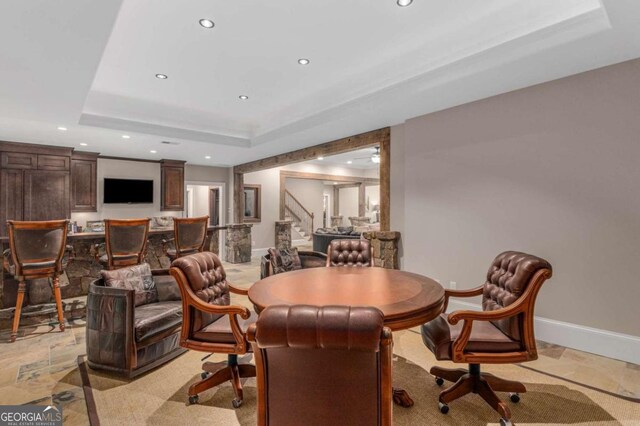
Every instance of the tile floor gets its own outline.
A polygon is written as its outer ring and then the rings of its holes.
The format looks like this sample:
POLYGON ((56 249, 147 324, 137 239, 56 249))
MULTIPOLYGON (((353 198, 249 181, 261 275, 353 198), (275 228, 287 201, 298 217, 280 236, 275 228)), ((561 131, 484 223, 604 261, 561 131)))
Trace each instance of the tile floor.
MULTIPOLYGON (((78 319, 69 322, 65 331, 61 333, 54 324, 20 328, 17 342, 8 344, 9 331, 0 332, 0 358, 2 362, 0 373, 0 405, 29 403, 48 404, 54 403, 62 406, 66 425, 81 425, 88 424, 80 376, 77 366, 77 357, 85 353, 85 333, 84 320, 78 319)), ((633 398, 640 398, 640 366, 539 341, 539 359, 526 364, 528 367, 610 392, 633 398)), ((249 265, 224 264, 229 281, 238 286, 246 289, 259 278, 259 257, 255 257, 249 265)), ((233 295, 233 300, 246 306, 252 306, 247 298, 233 295)))

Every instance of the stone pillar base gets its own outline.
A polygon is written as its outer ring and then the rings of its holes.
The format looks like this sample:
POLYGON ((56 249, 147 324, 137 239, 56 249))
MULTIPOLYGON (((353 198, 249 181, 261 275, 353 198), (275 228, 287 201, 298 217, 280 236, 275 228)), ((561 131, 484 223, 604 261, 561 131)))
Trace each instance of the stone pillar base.
POLYGON ((275 248, 279 250, 290 249, 292 245, 291 234, 292 220, 280 220, 275 222, 275 248))
POLYGON ((363 233, 363 237, 368 240, 369 240, 373 248, 374 266, 378 267, 382 267, 390 269, 399 269, 398 248, 398 241, 400 237, 400 232, 394 231, 370 231, 363 233))
POLYGON ((247 263, 251 262, 251 230, 252 224, 246 224, 231 224, 227 226, 225 245, 226 249, 225 260, 231 263, 247 263))

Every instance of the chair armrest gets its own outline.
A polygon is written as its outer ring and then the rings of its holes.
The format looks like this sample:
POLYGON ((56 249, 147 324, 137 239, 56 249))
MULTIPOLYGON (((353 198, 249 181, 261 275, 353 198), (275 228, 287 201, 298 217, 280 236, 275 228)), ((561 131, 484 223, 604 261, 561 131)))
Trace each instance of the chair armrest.
POLYGON ((237 305, 215 305, 207 303, 198 298, 194 296, 189 298, 190 299, 185 302, 199 310, 207 313, 224 315, 229 314, 233 315, 235 314, 240 315, 244 319, 248 319, 250 316, 250 312, 248 308, 237 305))
POLYGON ((248 289, 243 289, 236 287, 229 283, 228 282, 229 290, 230 292, 236 294, 247 296, 248 294, 248 289))
POLYGON ((462 290, 457 290, 445 289, 445 297, 443 309, 443 313, 447 309, 450 297, 460 297, 460 298, 477 296, 483 294, 484 285, 472 289, 462 290))

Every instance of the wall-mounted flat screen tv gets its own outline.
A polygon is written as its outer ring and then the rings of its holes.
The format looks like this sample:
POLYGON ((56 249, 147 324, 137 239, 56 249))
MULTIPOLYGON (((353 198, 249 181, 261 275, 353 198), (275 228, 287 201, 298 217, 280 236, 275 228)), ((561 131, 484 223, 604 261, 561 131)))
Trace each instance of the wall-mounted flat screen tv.
POLYGON ((110 178, 104 178, 104 198, 103 200, 105 204, 146 204, 153 203, 153 180, 122 179, 110 178))

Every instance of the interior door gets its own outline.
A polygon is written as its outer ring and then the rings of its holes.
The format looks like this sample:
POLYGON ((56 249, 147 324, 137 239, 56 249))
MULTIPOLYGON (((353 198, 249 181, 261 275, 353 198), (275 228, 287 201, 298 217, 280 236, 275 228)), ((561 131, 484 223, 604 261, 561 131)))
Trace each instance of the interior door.
POLYGON ((209 208, 210 226, 216 226, 220 225, 220 188, 210 188, 209 197, 209 208))

